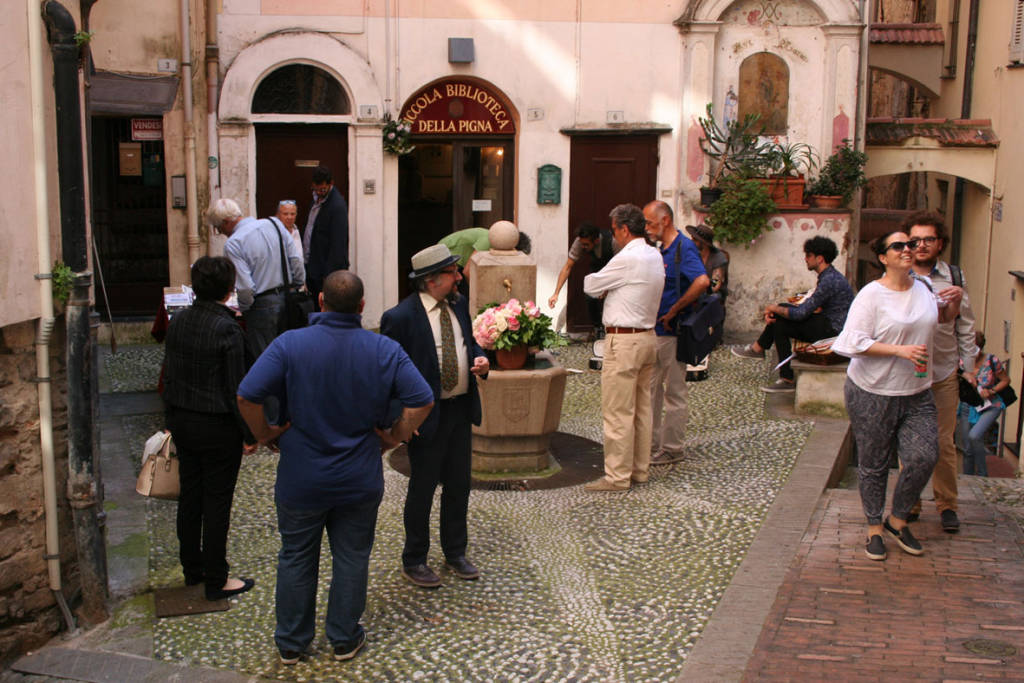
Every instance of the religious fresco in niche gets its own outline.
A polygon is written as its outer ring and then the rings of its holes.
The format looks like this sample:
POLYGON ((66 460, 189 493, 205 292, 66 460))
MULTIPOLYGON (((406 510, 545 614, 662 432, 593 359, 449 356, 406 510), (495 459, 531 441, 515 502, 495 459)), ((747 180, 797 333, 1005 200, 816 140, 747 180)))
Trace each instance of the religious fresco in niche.
POLYGON ((748 114, 759 114, 761 123, 764 127, 764 133, 772 135, 786 135, 788 127, 789 69, 784 60, 768 52, 759 52, 748 57, 741 63, 739 71, 739 99, 738 114, 740 121, 748 114))
POLYGON ((720 17, 720 21, 729 24, 738 24, 750 26, 805 26, 821 24, 825 19, 812 3, 801 0, 740 0, 728 8, 720 17))

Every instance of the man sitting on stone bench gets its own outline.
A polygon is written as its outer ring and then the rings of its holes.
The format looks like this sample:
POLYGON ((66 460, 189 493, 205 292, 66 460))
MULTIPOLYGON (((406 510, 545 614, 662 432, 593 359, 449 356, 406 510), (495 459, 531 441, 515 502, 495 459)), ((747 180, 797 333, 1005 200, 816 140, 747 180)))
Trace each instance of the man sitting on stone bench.
MULTIPOLYGON (((806 268, 819 274, 816 287, 802 302, 795 304, 768 304, 764 311, 765 328, 757 341, 741 348, 732 348, 732 354, 745 358, 763 358, 774 342, 780 362, 791 356, 791 338, 811 342, 836 336, 843 328, 854 294, 848 281, 831 264, 838 254, 837 245, 828 237, 818 236, 805 241, 803 248, 806 268)), ((790 392, 795 390, 794 373, 787 361, 779 369, 780 377, 776 382, 760 388, 767 393, 790 392)))

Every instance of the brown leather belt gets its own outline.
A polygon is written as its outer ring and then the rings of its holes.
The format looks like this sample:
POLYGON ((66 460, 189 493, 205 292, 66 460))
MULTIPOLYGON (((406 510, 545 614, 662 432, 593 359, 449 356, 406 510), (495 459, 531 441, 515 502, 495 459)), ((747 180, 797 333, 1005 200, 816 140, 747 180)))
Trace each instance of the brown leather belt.
POLYGON ((606 334, 627 334, 642 333, 651 331, 650 328, 617 327, 614 326, 606 326, 606 334))

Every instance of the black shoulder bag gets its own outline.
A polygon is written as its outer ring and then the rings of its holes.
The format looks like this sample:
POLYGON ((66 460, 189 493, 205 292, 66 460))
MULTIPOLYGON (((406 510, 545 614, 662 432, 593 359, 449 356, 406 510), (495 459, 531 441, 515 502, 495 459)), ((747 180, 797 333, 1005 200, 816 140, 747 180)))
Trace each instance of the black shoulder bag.
POLYGON ((282 233, 285 229, 274 216, 269 218, 275 226, 279 240, 282 277, 282 282, 285 289, 285 304, 278 327, 279 332, 300 328, 307 326, 309 316, 314 310, 312 295, 307 291, 303 291, 298 286, 290 284, 291 280, 287 267, 282 233))
MULTIPOLYGON (((724 328, 725 311, 719 293, 704 293, 691 307, 688 313, 680 312, 676 319, 675 328, 677 337, 676 360, 691 365, 697 365, 721 342, 724 328)), ((677 301, 682 296, 680 267, 681 259, 681 244, 677 243, 675 256, 676 272, 676 289, 677 301)), ((685 238, 677 234, 677 241, 685 238)))

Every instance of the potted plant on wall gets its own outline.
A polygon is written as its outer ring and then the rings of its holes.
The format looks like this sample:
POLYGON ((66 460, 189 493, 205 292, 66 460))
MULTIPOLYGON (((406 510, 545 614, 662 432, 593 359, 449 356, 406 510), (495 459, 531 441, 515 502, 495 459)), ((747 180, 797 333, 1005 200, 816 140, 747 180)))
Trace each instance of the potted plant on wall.
POLYGON ((805 174, 817 167, 817 155, 813 147, 806 143, 773 142, 768 144, 764 154, 764 159, 768 177, 764 181, 773 200, 779 209, 804 209, 808 206, 802 202, 806 183, 805 174))
POLYGON ((843 139, 843 145, 837 148, 832 155, 828 157, 818 176, 807 188, 807 192, 811 197, 813 204, 819 208, 836 208, 845 207, 850 201, 857 190, 868 183, 863 169, 867 161, 867 154, 853 149, 848 139, 843 139))
POLYGON ((767 218, 777 208, 764 185, 756 179, 747 177, 743 172, 727 176, 721 181, 722 195, 710 208, 706 222, 713 227, 715 238, 721 241, 736 244, 742 244, 748 249, 767 228, 767 218))
POLYGON ((742 120, 727 121, 724 125, 717 122, 714 116, 711 102, 706 105, 706 116, 697 118, 704 134, 698 142, 702 151, 713 160, 713 169, 709 177, 708 186, 700 188, 702 205, 711 206, 722 194, 721 181, 730 173, 764 163, 767 144, 758 140, 763 128, 759 123, 760 118, 758 114, 746 114, 742 120))

